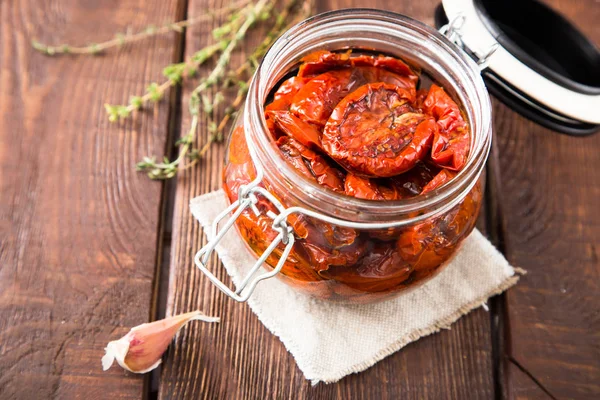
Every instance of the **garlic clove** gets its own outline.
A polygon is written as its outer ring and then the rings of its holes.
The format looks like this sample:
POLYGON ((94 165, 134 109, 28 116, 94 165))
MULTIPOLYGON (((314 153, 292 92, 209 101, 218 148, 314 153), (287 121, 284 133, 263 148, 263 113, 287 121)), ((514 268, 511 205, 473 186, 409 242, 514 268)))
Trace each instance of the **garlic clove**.
POLYGON ((199 320, 207 322, 219 322, 220 318, 207 316, 198 310, 153 322, 142 324, 133 328, 124 336, 120 339, 109 342, 105 349, 105 354, 102 358, 102 365, 104 372, 111 367, 115 359, 122 368, 135 373, 146 373, 156 368, 161 362, 162 355, 180 328, 191 320, 199 320))

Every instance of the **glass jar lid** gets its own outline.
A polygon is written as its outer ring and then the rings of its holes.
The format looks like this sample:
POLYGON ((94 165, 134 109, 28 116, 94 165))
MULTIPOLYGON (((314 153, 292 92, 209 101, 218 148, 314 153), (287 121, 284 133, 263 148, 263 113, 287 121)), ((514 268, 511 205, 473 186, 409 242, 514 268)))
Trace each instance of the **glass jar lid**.
POLYGON ((482 73, 489 91, 514 110, 542 125, 557 131, 572 135, 584 135, 592 133, 600 129, 600 50, 560 14, 536 0, 443 0, 436 12, 436 24, 438 28, 442 27, 455 43, 486 67, 482 73))

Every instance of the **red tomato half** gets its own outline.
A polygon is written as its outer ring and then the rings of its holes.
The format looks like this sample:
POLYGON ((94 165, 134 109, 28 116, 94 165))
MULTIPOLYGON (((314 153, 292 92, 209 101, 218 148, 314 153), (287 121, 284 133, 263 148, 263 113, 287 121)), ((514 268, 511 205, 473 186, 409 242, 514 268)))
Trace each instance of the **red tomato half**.
POLYGON ((321 147, 321 132, 314 126, 304 121, 288 111, 269 111, 266 115, 281 131, 290 137, 295 139, 304 145, 314 149, 321 147))
POLYGON ((410 78, 385 69, 368 66, 355 67, 355 70, 359 72, 364 79, 364 84, 369 83, 376 83, 381 82, 391 84, 406 90, 410 96, 410 101, 414 102, 416 98, 416 81, 414 81, 410 78))
POLYGON ((332 166, 319 154, 309 149, 298 141, 283 135, 277 142, 278 147, 288 162, 298 170, 303 175, 318 182, 318 183, 335 191, 344 192, 344 181, 343 172, 332 166))
POLYGON ((457 174, 446 169, 443 169, 423 188, 421 194, 427 193, 443 185, 453 179, 457 174))
POLYGON ((402 60, 392 57, 381 55, 376 56, 363 54, 352 56, 351 51, 343 53, 334 53, 327 51, 317 51, 305 57, 301 60, 302 64, 298 73, 298 77, 311 77, 336 69, 351 67, 376 67, 379 69, 384 69, 408 79, 414 87, 418 81, 418 75, 405 63, 402 60))
POLYGON ((466 163, 467 158, 470 146, 470 134, 468 126, 462 116, 459 107, 443 89, 436 85, 432 85, 427 96, 423 102, 423 110, 434 117, 440 129, 435 134, 432 144, 431 158, 435 163, 441 167, 456 171, 461 170, 466 163))
POLYGON ((439 168, 422 162, 419 162, 410 170, 404 173, 387 179, 390 181, 389 186, 395 187, 395 190, 399 192, 401 198, 409 198, 417 196, 422 193, 424 187, 436 176, 439 171, 439 168))
POLYGON ((383 83, 365 84, 340 101, 324 128, 322 139, 322 145, 325 152, 349 171, 365 176, 376 177, 388 177, 397 175, 409 170, 425 156, 431 145, 432 139, 437 130, 437 126, 432 118, 418 112, 408 103, 411 97, 409 92, 396 86, 383 83))
MULTIPOLYGON (((294 96, 289 107, 293 113, 305 121, 320 126, 325 125, 336 105, 347 95, 365 84, 382 82, 394 85, 405 90, 409 101, 414 102, 416 95, 415 83, 409 79, 384 69, 367 66, 362 67, 339 69, 318 75, 302 86, 294 96)), ((274 101, 280 109, 284 109, 278 104, 282 100, 274 101)))
POLYGON ((272 102, 264 108, 266 111, 270 111, 289 110, 294 95, 310 80, 305 78, 295 76, 288 79, 281 84, 273 96, 273 102, 272 102))
POLYGON ((331 248, 317 244, 312 236, 310 238, 301 242, 300 243, 306 252, 310 260, 314 270, 318 272, 326 270, 330 268, 330 266, 352 266, 360 259, 367 249, 367 243, 363 240, 356 240, 350 245, 339 248, 331 248))
POLYGON ((274 99, 278 100, 284 97, 292 97, 310 80, 308 79, 297 76, 293 76, 282 83, 277 90, 274 95, 274 99))
POLYGON ((399 59, 383 55, 377 56, 360 55, 351 58, 353 65, 358 67, 365 66, 370 66, 375 67, 379 70, 385 70, 390 71, 403 78, 406 86, 398 85, 404 88, 412 87, 415 88, 419 78, 417 74, 405 63, 399 59))
POLYGON ((401 198, 401 196, 394 186, 390 187, 383 186, 376 183, 370 179, 357 176, 350 173, 346 175, 345 186, 345 193, 348 195, 353 197, 371 200, 397 200, 401 198))
POLYGON ((370 292, 375 292, 389 290, 396 287, 409 278, 412 271, 411 266, 403 260, 397 250, 392 246, 385 244, 376 247, 363 257, 358 264, 351 268, 345 267, 331 266, 328 270, 319 271, 320 275, 328 279, 334 279, 347 285, 355 289, 370 292))
POLYGON ((322 51, 316 51, 301 59, 302 64, 299 69, 298 74, 299 77, 312 77, 334 69, 342 68, 351 66, 350 56, 350 52, 340 53, 334 53, 324 50, 322 51))
POLYGON ((324 73, 313 78, 297 92, 292 101, 290 108, 292 112, 305 121, 320 126, 324 126, 336 105, 342 99, 350 92, 363 83, 362 75, 356 73, 349 69, 343 69, 324 73))
POLYGON ((265 115, 267 126, 273 137, 276 139, 280 136, 281 132, 279 132, 272 117, 271 118, 269 113, 275 111, 288 111, 290 107, 293 97, 309 79, 299 77, 295 76, 283 82, 274 94, 274 100, 265 107, 265 115))

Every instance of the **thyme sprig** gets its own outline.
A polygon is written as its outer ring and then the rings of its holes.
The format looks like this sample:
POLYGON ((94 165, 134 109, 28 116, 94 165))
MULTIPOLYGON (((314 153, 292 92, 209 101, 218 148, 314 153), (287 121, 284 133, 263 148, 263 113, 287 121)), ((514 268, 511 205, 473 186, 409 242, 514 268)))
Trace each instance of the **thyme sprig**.
POLYGON ((138 171, 146 172, 151 179, 167 179, 175 176, 180 168, 187 169, 185 164, 181 165, 188 156, 194 142, 198 126, 201 108, 203 106, 205 111, 211 120, 208 127, 212 134, 208 142, 202 150, 191 154, 193 166, 200 159, 205 152, 204 148, 218 138, 215 125, 211 117, 216 106, 220 102, 218 96, 212 99, 203 93, 216 85, 225 77, 232 53, 246 34, 250 27, 260 20, 268 19, 272 10, 272 4, 267 0, 259 0, 248 10, 240 14, 239 18, 243 18, 243 22, 233 36, 221 54, 214 68, 207 77, 203 78, 190 94, 189 111, 192 117, 188 133, 179 140, 181 147, 178 157, 171 162, 165 157, 163 163, 156 163, 154 158, 145 157, 136 167, 138 171))
POLYGON ((51 56, 64 54, 83 55, 96 55, 102 53, 111 48, 124 46, 126 44, 143 40, 153 36, 159 35, 171 32, 183 32, 185 28, 201 22, 209 20, 215 16, 240 8, 248 4, 250 0, 242 0, 219 9, 208 11, 196 17, 181 21, 164 25, 159 27, 152 25, 148 26, 139 32, 133 34, 128 32, 124 33, 117 33, 114 38, 100 43, 91 43, 85 46, 76 46, 65 44, 54 46, 42 43, 34 39, 31 43, 33 48, 47 55, 51 56))
MULTIPOLYGON (((313 0, 306 0, 302 2, 302 7, 292 21, 288 21, 290 14, 292 14, 299 1, 294 0, 287 3, 281 13, 277 15, 275 24, 267 34, 261 43, 255 48, 253 52, 243 64, 235 70, 234 79, 239 79, 245 72, 251 77, 254 73, 260 61, 270 47, 275 41, 287 28, 304 19, 311 15, 313 4, 313 0)), ((217 127, 217 132, 223 132, 229 122, 234 116, 244 99, 249 87, 250 78, 246 82, 242 83, 238 80, 239 89, 236 97, 230 106, 225 109, 224 115, 217 127)), ((209 139, 208 146, 212 143, 209 139)), ((203 149, 208 147, 205 145, 203 149)))
POLYGON ((243 23, 244 19, 240 18, 244 12, 249 12, 252 8, 254 4, 249 4, 240 12, 234 12, 229 18, 228 22, 214 29, 212 33, 214 38, 220 40, 218 43, 209 45, 196 52, 184 62, 167 65, 163 70, 163 75, 167 78, 164 82, 160 83, 153 82, 148 86, 144 95, 131 96, 127 105, 119 105, 105 104, 105 108, 107 112, 109 120, 113 122, 124 119, 130 116, 133 111, 140 109, 149 102, 157 102, 161 100, 168 89, 176 84, 180 84, 183 79, 195 76, 197 74, 198 68, 217 53, 226 49, 231 39, 231 32, 235 33, 243 23))
MULTIPOLYGON (((310 15, 313 5, 313 0, 305 0, 292 21, 288 21, 290 16, 298 5, 299 0, 290 0, 276 17, 275 22, 263 40, 254 50, 244 63, 236 69, 226 74, 225 67, 229 62, 231 53, 227 54, 227 48, 222 54, 217 65, 210 75, 197 86, 191 94, 189 107, 192 118, 189 131, 178 143, 181 147, 178 158, 169 163, 166 157, 163 163, 152 163, 154 158, 145 158, 138 166, 138 170, 147 172, 148 176, 153 179, 167 179, 173 177, 179 172, 187 170, 198 163, 205 155, 213 143, 222 141, 224 131, 230 121, 245 98, 248 90, 251 77, 257 67, 260 60, 269 48, 285 29, 310 15), (231 105, 225 109, 224 115, 219 124, 215 123, 213 116, 217 105, 223 100, 223 93, 229 86, 238 86, 237 94, 231 105), (198 126, 201 104, 205 114, 208 118, 208 129, 210 134, 207 140, 199 150, 193 147, 198 126), (220 89, 212 100, 204 91, 217 84, 221 84, 220 89)), ((237 40, 233 40, 230 46, 231 52, 243 37, 243 34, 237 40)), ((272 5, 267 5, 267 12, 271 13, 272 5)), ((262 19, 267 19, 268 15, 263 12, 262 19)), ((250 26, 257 21, 253 21, 248 24, 250 26)))
POLYGON ((169 65, 163 69, 163 74, 167 79, 163 82, 159 84, 155 82, 149 84, 144 94, 131 96, 127 105, 119 105, 105 104, 105 108, 108 115, 109 121, 114 122, 129 117, 133 111, 139 110, 149 102, 157 102, 161 100, 168 89, 175 85, 179 84, 185 78, 197 75, 198 68, 217 53, 227 46, 228 40, 223 40, 217 43, 207 46, 195 53, 194 55, 184 62, 169 65))
POLYGON ((114 122, 129 117, 134 111, 139 110, 148 103, 160 101, 169 88, 197 75, 200 66, 210 59, 219 55, 214 67, 208 75, 200 79, 190 95, 189 108, 191 120, 188 132, 176 142, 180 154, 171 162, 166 156, 159 162, 156 157, 145 157, 136 165, 136 169, 145 173, 152 179, 168 179, 195 165, 202 159, 213 143, 222 141, 224 131, 242 103, 248 91, 250 80, 260 61, 268 49, 282 32, 292 24, 310 15, 315 0, 284 0, 284 6, 280 14, 276 11, 274 5, 277 0, 243 0, 226 7, 197 17, 156 28, 150 27, 142 32, 135 34, 118 35, 113 39, 102 43, 79 47, 67 45, 57 46, 48 46, 35 41, 31 42, 34 48, 48 55, 67 54, 96 54, 112 47, 138 41, 151 36, 172 31, 181 31, 185 28, 228 10, 233 10, 225 23, 213 30, 212 35, 215 42, 198 51, 183 62, 168 65, 162 70, 166 80, 161 83, 153 82, 148 86, 144 94, 131 96, 127 104, 105 104, 109 120, 114 122), (274 21, 272 26, 263 40, 252 52, 245 62, 237 68, 230 68, 231 57, 234 51, 244 39, 249 29, 260 21, 274 21), (207 127, 210 135, 200 148, 196 147, 198 127, 201 115, 207 116, 207 127), (222 119, 217 125, 215 117, 225 99, 225 93, 233 89, 237 88, 236 98, 223 111, 222 119), (217 89, 211 96, 213 88, 217 89))

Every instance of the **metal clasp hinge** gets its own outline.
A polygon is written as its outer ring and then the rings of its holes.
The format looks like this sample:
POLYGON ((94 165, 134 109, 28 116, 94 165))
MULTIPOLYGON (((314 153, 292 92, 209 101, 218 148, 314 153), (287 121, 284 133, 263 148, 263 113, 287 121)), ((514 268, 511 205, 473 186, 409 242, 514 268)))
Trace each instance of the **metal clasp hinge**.
MULTIPOLYGON (((458 46, 464 51, 465 47, 464 42, 462 37, 463 35, 461 31, 466 21, 466 16, 460 14, 447 24, 441 27, 438 31, 445 36, 452 42, 458 46)), ((491 56, 493 55, 500 46, 498 42, 496 42, 488 48, 483 54, 484 55, 475 60, 480 71, 484 70, 488 67, 491 56)), ((473 58, 478 58, 475 54, 473 58)))
POLYGON ((274 276, 281 270, 294 244, 294 232, 285 219, 277 218, 277 214, 270 210, 265 214, 274 221, 272 228, 279 233, 259 258, 234 291, 228 287, 211 272, 206 267, 209 259, 216 247, 243 212, 249 208, 258 216, 261 212, 257 206, 258 199, 256 195, 261 195, 272 203, 281 215, 285 208, 282 203, 264 188, 257 186, 254 182, 249 185, 240 187, 238 199, 216 217, 211 228, 210 240, 201 250, 196 253, 194 260, 198 268, 224 293, 238 302, 246 302, 259 282, 274 276), (281 242, 286 246, 275 268, 271 271, 255 276, 259 269, 281 242), (219 224, 230 214, 232 215, 219 230, 219 224))
POLYGON ((447 24, 440 27, 438 31, 443 35, 447 37, 450 41, 454 43, 462 49, 464 47, 461 35, 461 30, 466 21, 466 17, 463 15, 458 15, 451 21, 447 24))

